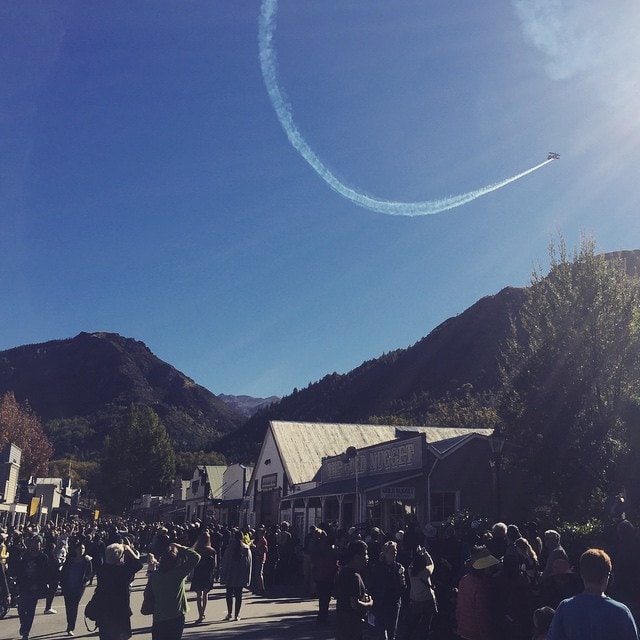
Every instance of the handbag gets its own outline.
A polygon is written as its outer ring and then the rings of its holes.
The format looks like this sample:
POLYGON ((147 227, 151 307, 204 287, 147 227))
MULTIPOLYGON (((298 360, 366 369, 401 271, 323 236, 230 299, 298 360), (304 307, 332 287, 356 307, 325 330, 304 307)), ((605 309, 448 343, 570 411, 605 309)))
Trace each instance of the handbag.
POLYGON ((87 603, 85 607, 84 614, 86 618, 92 621, 96 622, 98 618, 99 614, 99 605, 95 593, 92 597, 87 603))
POLYGON ((95 632, 98 626, 98 622, 97 622, 99 615, 100 607, 96 593, 95 591, 94 594, 85 606, 84 613, 84 620, 87 630, 91 633, 95 632), (88 621, 91 621, 95 623, 93 629, 90 628, 88 621))
POLYGON ((143 600, 140 611, 141 615, 151 615, 154 613, 155 603, 155 597, 152 589, 150 580, 148 580, 144 590, 143 596, 143 600))

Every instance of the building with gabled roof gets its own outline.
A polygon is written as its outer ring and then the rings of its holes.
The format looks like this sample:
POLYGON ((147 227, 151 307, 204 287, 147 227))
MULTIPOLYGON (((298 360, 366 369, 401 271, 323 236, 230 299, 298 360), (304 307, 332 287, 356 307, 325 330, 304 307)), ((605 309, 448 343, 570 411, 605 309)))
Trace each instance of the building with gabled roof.
MULTIPOLYGON (((396 428, 392 426, 352 424, 271 421, 269 430, 263 446, 268 452, 270 448, 269 435, 272 436, 274 446, 282 463, 283 478, 286 484, 299 486, 312 481, 319 468, 322 458, 341 453, 349 446, 361 448, 387 441, 395 438, 396 428)), ((256 466, 260 465, 260 456, 256 466)))
POLYGON ((22 455, 22 449, 13 443, 8 443, 0 453, 0 503, 11 504, 15 502, 18 490, 19 473, 22 455))
POLYGON ((206 476, 206 481, 209 487, 209 493, 208 498, 212 500, 222 500, 224 496, 224 475, 227 469, 227 465, 204 465, 203 467, 199 467, 199 469, 204 469, 206 476))
MULTIPOLYGON (((234 526, 241 524, 241 520, 247 520, 243 515, 244 497, 252 468, 239 464, 231 465, 198 465, 189 479, 176 478, 170 506, 162 516, 177 522, 191 522, 197 519, 204 520, 214 517, 219 521, 234 526)), ((147 518, 151 515, 144 511, 145 505, 141 501, 135 508, 139 512, 138 517, 147 518)), ((156 513, 156 520, 160 517, 156 513)))
POLYGON ((378 520, 378 525, 390 527, 392 521, 409 516, 426 521, 439 520, 462 508, 490 508, 492 496, 489 438, 494 430, 405 426, 271 421, 255 467, 247 496, 249 519, 252 524, 271 524, 283 519, 290 520, 299 531, 304 531, 308 525, 332 519, 345 526, 378 520), (357 483, 355 459, 361 467, 371 456, 386 455, 385 450, 393 451, 399 441, 412 439, 420 461, 419 468, 395 470, 393 476, 377 472, 362 475, 357 483), (353 477, 323 478, 326 463, 333 463, 336 470, 341 460, 346 464, 351 461, 353 477), (347 449, 355 453, 350 459, 344 458, 347 449), (404 502, 396 498, 406 496, 404 502))
POLYGON ((12 525, 22 525, 27 521, 28 513, 28 505, 17 502, 19 495, 19 476, 22 454, 22 449, 13 443, 8 443, 0 452, 0 527, 12 525))

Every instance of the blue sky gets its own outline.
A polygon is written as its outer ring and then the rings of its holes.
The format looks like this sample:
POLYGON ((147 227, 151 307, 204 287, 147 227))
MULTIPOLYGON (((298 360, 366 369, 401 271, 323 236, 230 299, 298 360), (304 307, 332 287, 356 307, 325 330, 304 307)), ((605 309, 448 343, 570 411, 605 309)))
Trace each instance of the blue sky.
POLYGON ((345 372, 385 352, 413 344, 446 319, 505 287, 527 285, 533 267, 546 264, 548 242, 561 233, 570 247, 578 245, 581 233, 592 235, 601 251, 640 248, 640 180, 639 6, 631 0, 620 0, 614 12, 592 0, 435 1, 409 0, 279 0, 273 44, 278 63, 278 81, 301 136, 325 166, 356 192, 387 200, 407 202, 447 198, 503 180, 540 163, 551 149, 563 157, 514 183, 458 208, 426 216, 391 216, 364 209, 333 191, 290 144, 267 94, 259 63, 258 26, 261 4, 258 0, 110 2, 5 0, 0 6, 0 284, 4 310, 0 315, 0 349, 74 336, 81 331, 111 331, 143 341, 153 352, 217 394, 282 395, 334 371, 345 372))

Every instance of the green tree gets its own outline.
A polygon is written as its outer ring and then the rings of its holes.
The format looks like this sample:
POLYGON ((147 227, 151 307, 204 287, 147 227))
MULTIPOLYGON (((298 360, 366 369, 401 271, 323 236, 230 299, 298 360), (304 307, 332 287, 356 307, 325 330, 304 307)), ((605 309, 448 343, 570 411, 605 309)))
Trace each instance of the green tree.
POLYGON ((84 417, 73 417, 48 420, 45 426, 45 430, 53 446, 56 457, 60 458, 67 457, 75 459, 86 458, 97 454, 99 450, 99 439, 95 431, 90 425, 88 419, 84 417))
POLYGON ((368 424, 377 425, 404 426, 410 426, 412 423, 407 419, 400 416, 394 415, 386 415, 380 416, 374 415, 368 417, 367 422, 368 424))
POLYGON ((165 495, 170 489, 174 480, 176 465, 176 457, 167 432, 154 411, 148 407, 131 406, 129 412, 116 426, 105 440, 100 464, 101 470, 100 486, 95 490, 104 506, 118 513, 131 505, 134 500, 144 494, 165 495))
POLYGON ((99 463, 94 461, 77 460, 70 458, 64 459, 50 460, 48 468, 48 476, 53 477, 70 478, 72 482, 72 487, 81 489, 83 497, 86 493, 86 490, 90 483, 94 482, 96 474, 99 473, 99 463))
POLYGON ((434 402, 429 408, 424 421, 426 426, 441 427, 474 428, 495 428, 499 423, 499 418, 494 403, 494 399, 491 393, 487 392, 481 395, 474 392, 472 385, 468 383, 457 389, 455 394, 447 393, 445 397, 434 402))
POLYGON ((529 487, 520 493, 536 503, 547 505, 555 517, 569 518, 591 514, 606 494, 624 481, 619 472, 626 450, 626 432, 629 425, 624 418, 625 408, 638 382, 638 326, 639 298, 638 279, 627 276, 623 261, 596 254, 594 241, 584 238, 579 249, 569 258, 563 241, 550 247, 551 269, 545 278, 535 271, 520 318, 514 321, 512 335, 506 348, 502 392, 499 412, 513 446, 506 466, 525 468, 529 487))
POLYGON ((227 464, 225 456, 217 452, 210 452, 198 451, 196 452, 180 452, 176 453, 176 474, 184 479, 191 478, 196 467, 204 465, 215 466, 227 464))

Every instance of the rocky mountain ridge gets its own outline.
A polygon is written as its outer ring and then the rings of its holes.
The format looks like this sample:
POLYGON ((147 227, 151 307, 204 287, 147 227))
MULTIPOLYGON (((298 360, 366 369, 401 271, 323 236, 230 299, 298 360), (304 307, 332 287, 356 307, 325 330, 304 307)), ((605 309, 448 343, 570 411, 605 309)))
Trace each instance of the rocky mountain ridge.
MULTIPOLYGON (((154 355, 142 342, 108 332, 82 333, 73 338, 17 347, 0 353, 0 393, 12 390, 20 401, 27 401, 42 420, 58 456, 67 455, 83 459, 94 459, 113 424, 132 403, 150 406, 158 413, 178 451, 214 450, 226 455, 230 461, 253 462, 270 419, 339 422, 367 422, 370 418, 420 420, 434 402, 471 386, 476 393, 490 392, 499 384, 501 355, 510 327, 526 297, 526 289, 508 287, 494 295, 483 297, 463 312, 445 321, 411 347, 396 350, 365 362, 346 374, 331 374, 283 398, 254 399, 247 396, 215 395, 154 355)), ((640 250, 609 253, 606 258, 622 258, 629 275, 640 274, 640 250)))
POLYGON ((144 343, 112 333, 104 332, 87 333, 83 332, 73 338, 23 346, 0 352, 0 393, 12 390, 19 401, 26 401, 41 419, 58 455, 93 456, 114 423, 131 404, 150 406, 160 416, 178 450, 211 449, 213 442, 222 435, 238 428, 245 418, 209 391, 154 355, 144 343))

